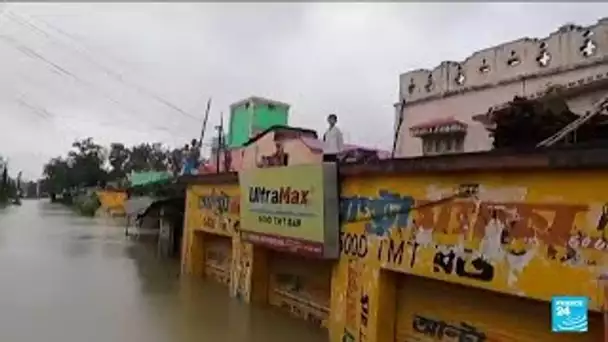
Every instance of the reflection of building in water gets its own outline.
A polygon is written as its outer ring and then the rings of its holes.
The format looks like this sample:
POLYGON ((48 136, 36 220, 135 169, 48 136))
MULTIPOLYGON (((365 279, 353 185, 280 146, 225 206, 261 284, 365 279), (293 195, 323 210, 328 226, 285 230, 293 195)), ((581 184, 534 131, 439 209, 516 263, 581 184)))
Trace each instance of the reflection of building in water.
POLYGON ((608 63, 606 59, 608 52, 605 37, 608 21, 600 20, 597 24, 589 27, 566 25, 546 37, 538 39, 523 38, 475 52, 462 62, 445 61, 431 70, 415 70, 400 75, 399 99, 395 106, 395 127, 400 126, 396 155, 402 157, 490 150, 492 139, 480 121, 489 111, 498 110, 517 96, 533 99, 542 96, 550 86, 560 86, 564 88, 567 103, 572 112, 582 115, 591 110, 594 103, 608 95, 608 63))

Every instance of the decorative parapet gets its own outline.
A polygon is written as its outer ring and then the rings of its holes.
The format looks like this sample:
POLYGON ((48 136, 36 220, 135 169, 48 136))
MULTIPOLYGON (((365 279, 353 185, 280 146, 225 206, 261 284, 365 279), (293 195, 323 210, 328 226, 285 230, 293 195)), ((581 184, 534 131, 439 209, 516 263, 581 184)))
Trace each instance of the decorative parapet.
POLYGON ((483 89, 531 78, 546 76, 598 64, 608 63, 608 18, 602 18, 594 25, 586 27, 570 24, 563 26, 545 38, 524 38, 476 52, 462 62, 445 61, 432 70, 422 69, 414 70, 400 75, 400 102, 404 97, 409 103, 429 100, 454 94, 483 89))

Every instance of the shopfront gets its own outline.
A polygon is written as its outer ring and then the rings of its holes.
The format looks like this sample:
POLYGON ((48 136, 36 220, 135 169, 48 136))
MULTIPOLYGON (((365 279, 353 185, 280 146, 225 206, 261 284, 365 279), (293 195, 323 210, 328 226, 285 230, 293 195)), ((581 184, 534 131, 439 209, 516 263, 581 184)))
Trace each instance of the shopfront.
POLYGON ((476 341, 551 342, 568 341, 579 342, 596 342, 602 340, 602 321, 599 313, 589 312, 589 332, 582 334, 556 334, 551 331, 551 303, 513 296, 462 285, 410 275, 399 275, 397 297, 396 342, 425 341, 476 341))
POLYGON ((249 170, 241 173, 239 179, 241 190, 241 227, 243 240, 250 242, 260 248, 266 249, 268 303, 287 311, 296 316, 326 327, 329 314, 332 272, 339 251, 338 234, 338 210, 336 170, 334 165, 303 165, 275 168, 249 170))
POLYGON ((210 280, 230 287, 231 279, 233 252, 233 241, 240 221, 239 212, 240 199, 238 185, 234 184, 210 185, 194 185, 189 187, 187 197, 188 210, 186 224, 190 237, 193 241, 189 243, 191 253, 187 257, 186 262, 192 264, 191 269, 201 269, 200 274, 210 280))
POLYGON ((205 254, 204 259, 204 276, 213 281, 217 282, 226 286, 230 285, 232 258, 232 242, 230 238, 225 236, 211 234, 207 233, 203 238, 205 254))

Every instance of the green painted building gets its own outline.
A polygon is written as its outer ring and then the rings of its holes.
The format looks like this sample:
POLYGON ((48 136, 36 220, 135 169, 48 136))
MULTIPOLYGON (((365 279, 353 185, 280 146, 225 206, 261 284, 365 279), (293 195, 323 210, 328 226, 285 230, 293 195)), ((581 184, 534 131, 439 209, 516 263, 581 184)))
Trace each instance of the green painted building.
POLYGON ((290 106, 288 104, 258 97, 251 97, 235 103, 230 106, 230 114, 229 129, 226 141, 226 145, 230 148, 242 146, 246 142, 252 137, 261 132, 275 125, 288 125, 288 114, 290 106))

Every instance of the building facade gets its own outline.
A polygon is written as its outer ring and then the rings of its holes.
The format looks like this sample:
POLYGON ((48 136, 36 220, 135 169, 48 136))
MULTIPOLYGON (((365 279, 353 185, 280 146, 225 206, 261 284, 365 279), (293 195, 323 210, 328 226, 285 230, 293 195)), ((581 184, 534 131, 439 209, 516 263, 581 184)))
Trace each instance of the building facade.
MULTIPOLYGON (((257 134, 239 147, 229 148, 219 156, 220 172, 236 172, 265 165, 275 164, 279 161, 282 166, 288 165, 317 164, 323 161, 324 142, 318 139, 317 133, 311 129, 280 125, 275 125, 257 134), (278 161, 279 154, 282 160, 278 161)), ((361 160, 371 155, 369 161, 390 158, 390 152, 352 144, 345 144, 344 149, 338 156, 345 161, 361 160)), ((203 173, 216 172, 216 165, 211 165, 208 172, 200 172, 203 173)))
POLYGON ((544 38, 525 38, 476 52, 462 62, 445 61, 432 70, 415 70, 400 75, 399 86, 399 101, 395 105, 395 130, 399 129, 396 156, 404 157, 490 150, 493 141, 481 122, 475 119, 498 107, 504 106, 516 96, 535 98, 542 96, 550 86, 560 86, 564 89, 568 105, 574 113, 583 114, 592 109, 594 104, 608 94, 608 19, 600 19, 596 25, 588 27, 566 25, 544 38))
POLYGON ((256 168, 239 172, 195 177, 188 187, 183 256, 183 272, 209 278, 225 284, 231 295, 257 305, 270 305, 316 324, 327 331, 331 342, 392 342, 449 340, 478 341, 576 341, 587 342, 608 341, 602 316, 606 311, 605 287, 601 280, 607 269, 608 195, 597 190, 608 186, 606 150, 558 150, 520 155, 476 154, 405 160, 386 160, 371 164, 344 164, 338 170, 324 170, 322 165, 307 164, 256 168), (551 300, 555 295, 587 297, 589 304, 587 333, 559 334, 551 331, 551 300), (333 187, 339 185, 339 200, 333 187))
POLYGON ((288 125, 289 106, 288 104, 259 97, 251 97, 234 103, 230 107, 230 114, 228 132, 226 143, 227 147, 231 148, 240 147, 254 136, 274 125, 288 125))

